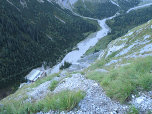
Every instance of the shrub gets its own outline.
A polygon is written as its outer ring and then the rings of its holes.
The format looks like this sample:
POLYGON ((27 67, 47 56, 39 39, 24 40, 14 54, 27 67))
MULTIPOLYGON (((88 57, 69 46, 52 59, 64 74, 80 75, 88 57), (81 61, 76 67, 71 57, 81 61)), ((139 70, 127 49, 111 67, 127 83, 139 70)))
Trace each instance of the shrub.
POLYGON ((72 64, 68 62, 64 61, 64 64, 61 65, 59 69, 62 70, 71 66, 72 64))
POLYGON ((76 92, 67 90, 65 90, 53 95, 52 94, 48 94, 43 100, 38 100, 40 101, 29 103, 31 102, 25 102, 25 99, 13 99, 6 101, 8 102, 3 102, 3 105, 5 106, 0 107, 0 114, 27 114, 41 112, 39 111, 48 112, 50 110, 57 110, 61 111, 66 110, 68 111, 74 108, 80 101, 80 100, 84 98, 85 94, 84 92, 80 91, 76 92))
POLYGON ((80 101, 85 95, 84 93, 80 91, 77 92, 65 90, 61 92, 52 96, 52 97, 50 96, 46 97, 43 102, 42 104, 45 105, 45 108, 55 110, 59 110, 61 111, 66 110, 68 111, 74 108, 80 101))

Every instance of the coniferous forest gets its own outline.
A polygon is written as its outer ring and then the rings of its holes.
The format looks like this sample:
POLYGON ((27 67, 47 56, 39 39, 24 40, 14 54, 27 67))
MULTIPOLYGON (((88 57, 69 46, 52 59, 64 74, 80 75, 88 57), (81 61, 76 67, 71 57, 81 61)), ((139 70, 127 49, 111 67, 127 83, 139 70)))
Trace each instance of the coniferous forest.
MULTIPOLYGON (((96 3, 94 4, 94 8, 91 10, 89 10, 84 7, 80 6, 76 7, 78 13, 81 15, 88 17, 90 17, 98 19, 102 19, 108 17, 109 17, 116 14, 116 12, 120 9, 118 7, 110 2, 107 2, 103 3, 96 3)), ((92 5, 91 7, 93 7, 92 5)), ((87 3, 86 4, 87 6, 87 3)))
POLYGON ((140 2, 140 0, 118 0, 117 3, 118 3, 120 7, 119 7, 111 2, 110 0, 102 0, 98 2, 91 1, 93 2, 91 3, 88 1, 77 0, 79 1, 76 4, 74 9, 73 10, 81 15, 88 17, 96 18, 97 19, 101 19, 115 15, 117 12, 121 13, 125 13, 128 9, 138 5, 140 2))
POLYGON ((6 87, 15 83, 24 81, 24 76, 32 69, 41 66, 43 61, 47 62, 49 66, 55 65, 58 59, 64 56, 66 52, 70 51, 74 45, 75 45, 86 37, 83 33, 89 32, 93 32, 97 30, 97 23, 88 21, 74 15, 69 12, 71 11, 61 9, 58 5, 48 2, 40 3, 36 1, 28 1, 26 7, 23 7, 17 0, 13 0, 13 4, 17 6, 15 7, 6 1, 0 1, 0 59, 0 88, 6 87), (63 22, 59 20, 65 21, 63 22))
MULTIPOLYGON (((70 11, 62 8, 58 5, 53 2, 49 2, 46 0, 43 2, 39 2, 36 0, 4 0, 6 1, 0 0, 0 7, 0 89, 14 84, 19 83, 24 81, 24 76, 30 71, 34 68, 36 68, 42 65, 44 60, 50 67, 54 65, 63 58, 65 54, 71 50, 76 44, 85 38, 88 33, 97 31, 98 27, 97 28, 98 23, 92 20, 92 21, 76 16, 70 11)), ((120 10, 117 6, 108 1, 104 3, 100 4, 94 4, 95 8, 91 12, 87 10, 80 6, 76 8, 78 13, 81 15, 87 16, 100 19, 102 18, 109 17, 113 15, 120 10)), ((132 7, 131 4, 137 5, 139 0, 135 0, 135 4, 132 0, 129 0, 127 7, 123 3, 120 5, 125 7, 122 10, 132 7)))
POLYGON ((110 34, 109 32, 109 36, 111 37, 111 40, 113 40, 119 37, 120 37, 125 34, 131 29, 144 23, 145 23, 151 19, 152 19, 152 6, 151 6, 144 8, 132 11, 131 11, 128 13, 123 14, 116 17, 111 20, 107 20, 106 22, 107 24, 111 29, 112 30, 110 34))

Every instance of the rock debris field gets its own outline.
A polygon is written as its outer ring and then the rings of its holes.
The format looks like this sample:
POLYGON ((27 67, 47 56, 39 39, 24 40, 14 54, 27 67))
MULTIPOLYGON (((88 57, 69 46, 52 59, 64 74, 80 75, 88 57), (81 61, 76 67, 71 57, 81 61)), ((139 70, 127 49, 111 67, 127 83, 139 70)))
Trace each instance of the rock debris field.
MULTIPOLYGON (((125 105, 118 103, 120 102, 113 101, 107 96, 106 96, 105 92, 99 84, 93 80, 87 79, 86 80, 85 76, 78 73, 74 74, 72 74, 72 77, 66 77, 65 71, 62 71, 60 75, 60 77, 56 77, 50 81, 48 81, 40 85, 31 92, 27 93, 30 97, 29 98, 33 97, 35 100, 40 98, 44 98, 47 93, 50 92, 48 88, 50 84, 53 80, 57 80, 60 81, 58 85, 53 92, 53 93, 57 93, 63 90, 69 90, 76 91, 81 90, 86 92, 86 94, 84 98, 79 102, 78 106, 73 109, 73 110, 69 112, 65 111, 59 112, 50 110, 48 113, 38 112, 37 114, 80 114, 123 114, 127 113, 129 109, 129 105, 125 105)), ((138 97, 132 95, 132 99, 129 103, 140 109, 140 114, 146 114, 149 112, 147 111, 152 111, 152 92, 148 92, 146 93, 140 92, 138 97)), ((30 99, 27 99, 27 100, 29 103, 30 99)))

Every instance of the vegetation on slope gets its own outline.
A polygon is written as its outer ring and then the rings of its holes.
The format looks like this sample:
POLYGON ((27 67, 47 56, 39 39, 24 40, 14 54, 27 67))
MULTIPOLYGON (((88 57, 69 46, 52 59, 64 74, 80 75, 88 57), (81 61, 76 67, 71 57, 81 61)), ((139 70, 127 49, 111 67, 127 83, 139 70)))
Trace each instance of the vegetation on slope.
POLYGON ((53 81, 50 86, 49 89, 50 87, 50 91, 52 91, 57 87, 58 81, 54 80, 53 81))
MULTIPOLYGON (((115 68, 111 69, 110 70, 108 73, 104 73, 99 71, 95 71, 91 73, 90 73, 86 76, 91 79, 96 80, 100 83, 105 90, 107 95, 113 99, 118 100, 121 102, 127 101, 127 100, 131 99, 131 94, 137 94, 139 90, 140 91, 147 91, 151 90, 152 86, 152 73, 150 73, 152 66, 152 60, 151 62, 152 57, 151 56, 144 58, 142 58, 134 59, 128 62, 132 63, 126 66, 120 67, 116 69, 115 68)), ((100 68, 99 66, 98 68, 100 68)))
POLYGON ((111 35, 112 39, 113 40, 127 33, 128 31, 129 30, 135 27, 148 21, 151 19, 152 19, 152 13, 151 15, 152 10, 152 6, 145 8, 143 8, 138 10, 132 11, 128 13, 120 15, 116 17, 111 20, 107 20, 106 22, 107 24, 111 29, 112 30, 111 33, 108 34, 111 35))
POLYGON ((1 36, 0 43, 0 88, 4 88, 17 82, 19 83, 24 81, 24 76, 32 69, 41 66, 42 62, 45 61, 47 62, 49 66, 56 64, 57 60, 61 59, 66 53, 72 49, 74 45, 75 45, 86 37, 83 33, 93 32, 97 30, 97 22, 93 21, 92 22, 73 15, 70 11, 61 8, 56 4, 50 3, 46 1, 44 3, 40 3, 36 1, 27 1, 27 7, 23 7, 18 0, 13 0, 15 1, 10 1, 19 8, 17 9, 12 5, 6 1, 0 1, 1 6, 0 15, 0 38, 1 36), (62 19, 65 23, 61 22, 62 19))
POLYGON ((102 49, 105 49, 110 42, 115 39, 122 36, 128 32, 128 30, 129 30, 148 21, 151 19, 152 19, 152 6, 144 8, 138 10, 132 11, 128 13, 124 14, 122 14, 110 20, 108 20, 106 21, 107 25, 111 28, 111 33, 110 33, 106 36, 100 40, 98 42, 95 46, 87 51, 86 54, 88 54, 98 51, 102 49))
POLYGON ((138 5, 140 2, 140 0, 118 0, 118 2, 121 8, 124 12, 133 7, 138 5))
POLYGON ((58 82, 54 80, 54 81, 51 82, 49 88, 50 90, 51 93, 48 93, 44 98, 38 99, 37 100, 32 97, 28 96, 28 92, 34 91, 33 90, 33 88, 35 88, 41 84, 51 80, 54 79, 52 78, 60 75, 56 73, 43 78, 42 78, 35 82, 30 84, 27 84, 22 87, 15 92, 15 93, 8 96, 0 101, 0 104, 4 104, 1 106, 0 107, 0 114, 5 114, 3 113, 10 114, 8 113, 15 114, 21 114, 32 113, 36 113, 40 111, 47 112, 51 111, 49 110, 58 111, 69 111, 76 107, 80 100, 84 98, 85 94, 85 92, 81 91, 82 90, 76 91, 65 90, 58 92, 60 93, 56 93, 51 92, 51 91, 53 91, 58 83, 58 82))
POLYGON ((132 60, 131 64, 117 69, 117 70, 114 69, 110 71, 111 72, 106 75, 104 75, 102 79, 101 84, 105 89, 108 96, 112 97, 114 99, 118 99, 122 102, 130 98, 132 93, 138 93, 138 91, 142 91, 146 90, 147 91, 151 90, 152 84, 152 75, 150 72, 152 66, 152 62, 151 61, 152 57, 147 57, 145 58, 141 58, 134 60, 132 60))
POLYGON ((2 107, 0 107, 0 114, 8 113, 17 114, 35 113, 36 113, 40 111, 47 112, 49 112, 51 110, 57 111, 61 111, 66 110, 68 111, 74 108, 85 95, 85 93, 81 91, 77 91, 77 92, 65 90, 59 93, 55 94, 49 94, 42 100, 34 101, 33 99, 32 103, 24 101, 28 98, 26 96, 22 98, 14 99, 12 99, 8 101, 2 102, 4 106, 2 107))
POLYGON ((74 4, 74 8, 73 10, 81 15, 88 17, 96 18, 97 19, 101 19, 112 16, 117 12, 124 13, 129 9, 133 7, 138 5, 140 2, 140 0, 118 0, 118 3, 120 7, 119 7, 111 2, 110 0, 99 1, 91 0, 93 1, 83 0, 79 0, 74 4))
POLYGON ((115 5, 108 1, 106 2, 95 2, 85 1, 84 4, 82 0, 80 0, 75 4, 75 9, 73 10, 79 13, 79 14, 87 17, 91 17, 97 19, 101 19, 112 16, 116 14, 117 11, 118 13, 119 8, 115 5))
POLYGON ((90 72, 89 73, 87 69, 87 77, 91 79, 95 80, 99 82, 106 92, 106 94, 110 97, 115 100, 119 100, 120 102, 124 102, 130 100, 131 98, 131 94, 138 94, 139 91, 151 91, 152 85, 152 75, 151 71, 152 67, 152 56, 147 56, 152 54, 151 48, 152 38, 151 40, 152 34, 151 30, 152 32, 151 24, 152 26, 152 22, 151 20, 147 22, 147 23, 137 27, 129 31, 126 35, 119 38, 111 42, 108 46, 102 53, 100 57, 101 57, 101 59, 96 61, 96 63, 92 64, 89 68, 90 72), (107 72, 103 72, 99 70, 102 69, 107 70, 107 72))

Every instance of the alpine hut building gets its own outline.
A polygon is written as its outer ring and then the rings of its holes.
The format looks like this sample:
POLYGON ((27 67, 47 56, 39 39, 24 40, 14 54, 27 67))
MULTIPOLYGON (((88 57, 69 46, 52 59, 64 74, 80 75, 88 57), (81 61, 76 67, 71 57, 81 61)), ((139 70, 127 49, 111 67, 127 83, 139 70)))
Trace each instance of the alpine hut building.
POLYGON ((43 70, 34 69, 25 77, 28 81, 29 82, 34 82, 39 78, 44 77, 45 73, 43 70))

